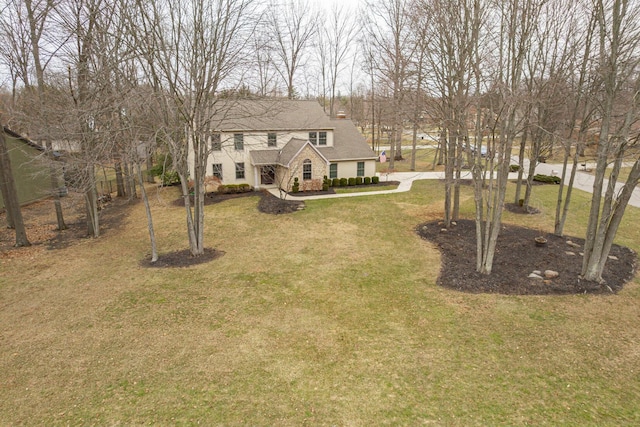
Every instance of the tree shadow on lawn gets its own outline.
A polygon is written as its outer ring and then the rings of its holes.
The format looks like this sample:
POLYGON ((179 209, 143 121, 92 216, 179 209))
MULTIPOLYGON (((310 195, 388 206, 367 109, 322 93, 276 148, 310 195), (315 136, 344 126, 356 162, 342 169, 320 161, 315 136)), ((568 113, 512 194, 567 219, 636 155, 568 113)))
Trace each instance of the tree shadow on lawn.
POLYGON ((498 238, 492 272, 489 276, 475 272, 476 258, 476 245, 475 222, 471 220, 459 220, 456 225, 445 231, 442 221, 434 221, 418 225, 416 231, 421 237, 437 245, 442 255, 442 266, 437 282, 440 286, 460 291, 474 293, 491 293, 519 295, 576 294, 607 294, 620 292, 626 282, 633 279, 636 268, 637 254, 631 249, 617 245, 613 245, 603 273, 604 284, 584 280, 580 278, 584 240, 576 237, 561 237, 553 235, 544 235, 548 242, 542 247, 536 246, 534 238, 540 236, 540 231, 508 224, 503 224, 498 238), (547 269, 557 272, 558 276, 554 278, 530 278, 529 275, 537 269, 542 277, 547 269))

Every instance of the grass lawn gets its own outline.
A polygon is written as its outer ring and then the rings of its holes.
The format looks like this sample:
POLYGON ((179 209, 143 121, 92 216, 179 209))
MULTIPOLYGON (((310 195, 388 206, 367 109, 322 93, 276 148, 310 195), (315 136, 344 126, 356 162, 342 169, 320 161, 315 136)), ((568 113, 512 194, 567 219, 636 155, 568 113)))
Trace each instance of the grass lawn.
POLYGON ((368 186, 335 187, 333 188, 336 194, 353 193, 357 193, 379 191, 394 190, 399 186, 395 185, 382 185, 380 186, 376 186, 372 187, 368 186))
MULTIPOLYGON (((421 172, 432 171, 433 161, 436 152, 435 148, 421 148, 416 150, 416 166, 415 170, 421 172)), ((411 149, 402 149, 403 160, 397 161, 394 162, 394 172, 409 172, 411 167, 411 149)), ((389 168, 389 161, 383 163, 376 162, 376 172, 387 173, 389 168)), ((436 166, 436 171, 443 170, 443 166, 436 166)), ((387 156, 389 156, 389 150, 387 150, 387 156)))
MULTIPOLYGON (((222 258, 190 268, 146 269, 138 264, 149 252, 143 204, 130 207, 120 228, 108 229, 99 240, 82 240, 62 250, 32 249, 29 256, 15 256, 22 250, 0 255, 0 420, 3 425, 302 425, 441 425, 445 426, 528 425, 640 425, 640 288, 637 282, 628 284, 620 294, 608 296, 511 296, 459 293, 436 286, 440 258, 437 249, 414 234, 415 225, 441 216, 443 187, 437 182, 416 182, 409 193, 308 201, 306 210, 276 217, 257 212, 257 197, 239 198, 206 207, 206 245, 225 252, 222 258)), ((168 192, 152 200, 161 253, 187 248, 183 209, 169 203, 176 195, 168 192)), ((532 204, 544 213, 526 217, 505 212, 503 220, 551 231, 556 186, 535 186, 532 204)), ((617 240, 638 250, 640 210, 630 208, 617 240)), ((589 195, 577 192, 566 233, 583 233, 589 195)), ((463 215, 471 217, 473 198, 469 188, 463 189, 463 215)))

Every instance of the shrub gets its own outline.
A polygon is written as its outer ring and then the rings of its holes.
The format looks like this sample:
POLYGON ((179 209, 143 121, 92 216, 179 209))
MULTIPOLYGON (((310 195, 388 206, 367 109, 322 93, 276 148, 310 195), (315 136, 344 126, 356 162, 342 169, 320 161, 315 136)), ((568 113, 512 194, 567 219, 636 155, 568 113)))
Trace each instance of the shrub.
POLYGON ((348 185, 348 181, 347 178, 340 178, 340 186, 343 187, 347 186, 348 185))
POLYGON ((330 186, 328 181, 324 181, 322 187, 322 191, 328 191, 330 186))
POLYGON ((364 180, 364 184, 367 185, 371 184, 371 178, 369 177, 365 177, 364 180))
POLYGON ((355 179, 354 177, 350 177, 349 179, 348 177, 348 186, 354 186, 355 184, 355 179))
POLYGON ((156 164, 146 172, 150 175, 156 177, 160 177, 163 186, 170 186, 180 184, 180 181, 178 173, 172 169, 173 163, 171 156, 169 154, 165 155, 160 155, 158 156, 156 164))
POLYGON ((340 186, 340 181, 342 181, 338 178, 333 178, 332 181, 332 187, 336 187, 340 186))
POLYGON ((219 185, 216 192, 223 194, 230 194, 243 193, 252 191, 252 187, 246 183, 241 184, 235 184, 219 185))
POLYGON ((361 177, 356 177, 355 180, 355 184, 358 185, 362 185, 363 181, 363 178, 361 177))
POLYGON ((300 187, 299 181, 297 176, 296 178, 295 176, 294 181, 292 188, 292 192, 295 193, 299 192, 299 185, 300 187))
POLYGON ((371 177, 371 183, 374 184, 378 184, 379 182, 379 178, 378 176, 375 176, 371 177))
POLYGON ((224 194, 231 194, 236 192, 236 188, 237 186, 233 184, 229 184, 225 185, 220 185, 217 190, 219 193, 224 194))
POLYGON ((520 166, 515 164, 513 164, 509 166, 509 171, 512 172, 516 172, 520 170, 520 166))
POLYGON ((556 176, 545 175, 541 174, 535 174, 532 180, 545 183, 549 183, 560 184, 561 180, 561 178, 556 176))

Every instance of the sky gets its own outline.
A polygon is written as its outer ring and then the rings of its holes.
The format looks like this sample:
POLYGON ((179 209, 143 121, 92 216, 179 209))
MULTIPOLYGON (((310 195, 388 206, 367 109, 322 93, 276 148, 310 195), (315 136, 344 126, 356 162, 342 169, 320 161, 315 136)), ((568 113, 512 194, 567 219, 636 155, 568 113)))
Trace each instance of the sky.
MULTIPOLYGON (((355 20, 358 9, 366 4, 366 0, 306 0, 312 5, 318 8, 322 8, 329 11, 334 4, 343 5, 351 11, 351 15, 355 20)), ((0 87, 4 86, 7 89, 10 85, 10 80, 8 70, 7 71, 0 62, 0 87)), ((346 83, 341 81, 342 90, 346 90, 346 83)))

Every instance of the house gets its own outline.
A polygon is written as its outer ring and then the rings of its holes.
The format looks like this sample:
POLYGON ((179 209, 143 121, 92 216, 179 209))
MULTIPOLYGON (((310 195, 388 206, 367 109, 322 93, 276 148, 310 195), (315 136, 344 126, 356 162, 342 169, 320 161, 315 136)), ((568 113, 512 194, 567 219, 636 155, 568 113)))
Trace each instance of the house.
MULTIPOLYGON (((46 164, 43 160, 44 148, 5 127, 4 132, 11 163, 11 168, 13 173, 20 204, 23 205, 50 196, 51 192, 50 176, 46 164)), ((4 209, 5 205, 0 193, 0 209, 4 209)))
MULTIPOLYGON (((224 184, 250 184, 254 189, 269 188, 280 188, 290 191, 297 177, 301 191, 322 189, 323 177, 336 178, 366 177, 375 175, 375 162, 377 157, 353 123, 345 119, 330 119, 316 101, 282 100, 242 100, 225 105, 217 115, 210 138, 210 153, 207 160, 207 176, 215 176, 224 184)), ((193 157, 189 163, 193 171, 193 157)))

